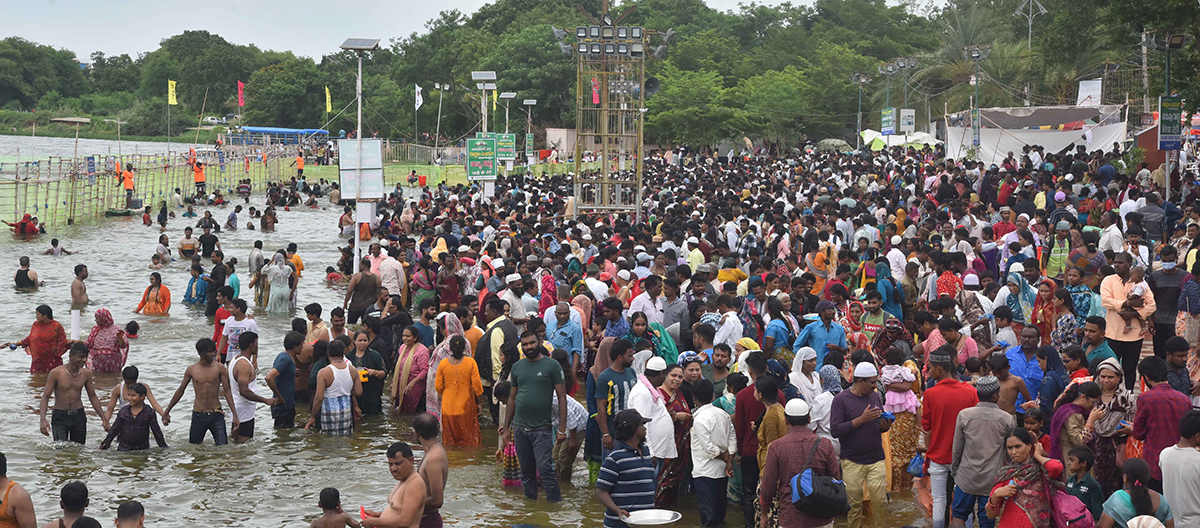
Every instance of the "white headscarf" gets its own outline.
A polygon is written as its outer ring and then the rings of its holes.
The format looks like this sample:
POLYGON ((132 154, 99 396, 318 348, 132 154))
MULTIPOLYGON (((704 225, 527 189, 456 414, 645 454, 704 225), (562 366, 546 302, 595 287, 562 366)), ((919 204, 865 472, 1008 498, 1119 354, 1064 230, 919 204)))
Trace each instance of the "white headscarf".
POLYGON ((281 284, 286 282, 288 277, 293 273, 290 268, 286 263, 281 253, 275 253, 270 264, 264 267, 263 272, 267 277, 270 284, 281 284))
POLYGON ((816 396, 820 394, 823 390, 819 373, 816 371, 810 372, 807 376, 803 374, 802 369, 803 362, 816 359, 816 352, 813 348, 805 346, 799 349, 796 354, 792 364, 789 379, 792 385, 796 386, 799 390, 803 399, 811 404, 815 401, 816 396))

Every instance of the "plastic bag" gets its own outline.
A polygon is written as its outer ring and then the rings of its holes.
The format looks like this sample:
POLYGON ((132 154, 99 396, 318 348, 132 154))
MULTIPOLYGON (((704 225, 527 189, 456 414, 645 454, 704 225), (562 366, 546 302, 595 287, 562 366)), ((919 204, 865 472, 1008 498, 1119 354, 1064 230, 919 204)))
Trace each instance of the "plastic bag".
POLYGON ((925 476, 924 470, 925 460, 922 454, 917 453, 911 460, 907 468, 907 472, 914 478, 920 478, 925 476))

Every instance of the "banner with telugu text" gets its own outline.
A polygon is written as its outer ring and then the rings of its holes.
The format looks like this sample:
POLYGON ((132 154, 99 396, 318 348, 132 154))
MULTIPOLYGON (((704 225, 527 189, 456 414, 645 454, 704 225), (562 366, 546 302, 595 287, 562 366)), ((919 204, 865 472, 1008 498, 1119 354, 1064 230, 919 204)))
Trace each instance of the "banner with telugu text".
POLYGON ((325 108, 326 106, 325 112, 327 113, 331 112, 332 107, 331 104, 331 99, 330 92, 327 86, 325 88, 325 108))
POLYGON ((176 90, 176 81, 168 80, 168 105, 177 105, 176 90))

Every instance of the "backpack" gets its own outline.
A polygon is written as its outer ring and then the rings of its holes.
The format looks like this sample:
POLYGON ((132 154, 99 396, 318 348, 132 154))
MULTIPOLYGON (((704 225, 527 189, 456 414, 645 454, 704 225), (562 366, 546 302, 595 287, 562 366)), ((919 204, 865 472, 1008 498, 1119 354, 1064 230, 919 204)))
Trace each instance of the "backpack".
POLYGON ((829 519, 846 514, 850 510, 845 485, 842 481, 829 476, 816 476, 809 464, 823 439, 818 438, 803 465, 806 469, 791 478, 792 502, 795 507, 807 515, 820 519, 829 519))
POLYGON ((1050 499, 1051 511, 1051 519, 1055 528, 1095 528, 1095 522, 1090 512, 1080 499, 1059 488, 1051 487, 1048 481, 1044 479, 1046 494, 1050 499))

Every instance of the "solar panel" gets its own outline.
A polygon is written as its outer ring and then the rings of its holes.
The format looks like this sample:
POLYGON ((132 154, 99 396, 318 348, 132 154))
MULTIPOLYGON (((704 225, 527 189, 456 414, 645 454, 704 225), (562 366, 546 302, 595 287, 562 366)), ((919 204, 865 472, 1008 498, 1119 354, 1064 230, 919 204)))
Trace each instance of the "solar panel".
POLYGON ((378 48, 379 46, 380 39, 350 38, 345 41, 340 47, 341 49, 352 50, 373 50, 378 48))

